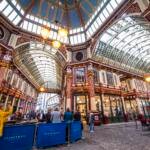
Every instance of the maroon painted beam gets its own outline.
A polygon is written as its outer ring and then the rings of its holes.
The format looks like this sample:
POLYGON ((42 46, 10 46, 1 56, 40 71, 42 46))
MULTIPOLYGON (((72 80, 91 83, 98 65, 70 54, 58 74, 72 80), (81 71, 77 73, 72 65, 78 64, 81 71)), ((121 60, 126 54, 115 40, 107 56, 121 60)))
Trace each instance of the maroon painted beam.
POLYGON ((77 11, 80 21, 80 22, 83 28, 85 26, 84 19, 83 21, 83 16, 82 16, 79 4, 80 3, 76 0, 74 0, 74 1, 77 11))
POLYGON ((17 26, 20 26, 21 24, 24 20, 27 15, 31 10, 33 7, 35 3, 35 0, 31 0, 31 2, 27 8, 24 15, 20 21, 19 22, 17 26))

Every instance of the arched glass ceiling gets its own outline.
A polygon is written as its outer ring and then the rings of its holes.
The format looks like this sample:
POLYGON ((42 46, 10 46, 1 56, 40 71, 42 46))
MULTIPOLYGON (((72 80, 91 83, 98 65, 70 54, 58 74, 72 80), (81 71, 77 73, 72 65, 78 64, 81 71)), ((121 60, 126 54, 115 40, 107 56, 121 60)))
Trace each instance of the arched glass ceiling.
POLYGON ((32 42, 28 43, 18 47, 15 51, 14 54, 14 61, 17 66, 22 70, 24 71, 24 72, 32 81, 33 82, 40 87, 43 87, 47 89, 59 90, 61 89, 62 77, 62 70, 65 64, 66 60, 65 58, 60 52, 53 48, 48 45, 36 42, 32 42))
POLYGON ((95 50, 94 57, 95 57, 105 63, 110 64, 123 69, 127 69, 129 71, 135 71, 139 73, 141 73, 150 72, 150 24, 143 18, 139 16, 125 16, 119 20, 106 31, 100 38, 95 50))
POLYGON ((74 0, 61 0, 61 4, 60 6, 60 1, 46 0, 40 1, 42 0, 36 0, 34 5, 30 5, 32 1, 33 0, 2 0, 0 3, 0 12, 8 18, 13 24, 22 28, 27 31, 32 32, 37 34, 41 34, 41 28, 44 24, 48 26, 52 29, 49 38, 51 39, 55 39, 59 40, 63 43, 68 43, 72 45, 83 43, 91 37, 97 30, 111 15, 116 9, 124 0, 79 0, 81 1, 74 0), (59 26, 56 24, 54 24, 54 20, 59 20, 60 24, 65 26, 69 29, 69 34, 68 38, 60 38, 57 33, 59 26), (66 7, 64 10, 63 5, 67 4, 69 10, 66 12, 66 7), (68 17, 66 17, 62 19, 63 14, 68 12, 68 17), (75 5, 75 1, 76 1, 79 6, 78 10, 75 5), (70 23, 66 24, 63 23, 67 21, 71 21, 70 23), (32 6, 31 8, 26 6, 32 6), (39 11, 36 13, 34 12, 39 11), (42 3, 39 2, 41 1, 42 3), (45 4, 47 3, 48 5, 45 4))

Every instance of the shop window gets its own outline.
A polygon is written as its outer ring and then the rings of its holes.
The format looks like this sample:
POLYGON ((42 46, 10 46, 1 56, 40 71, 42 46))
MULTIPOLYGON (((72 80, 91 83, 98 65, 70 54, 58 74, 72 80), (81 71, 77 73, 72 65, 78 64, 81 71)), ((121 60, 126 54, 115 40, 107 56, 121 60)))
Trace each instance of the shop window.
POLYGON ((24 84, 24 93, 28 92, 27 91, 27 87, 28 85, 25 81, 24 84))
POLYGON ((107 79, 107 84, 111 86, 114 86, 113 74, 109 72, 106 73, 107 79))
POLYGON ((6 79, 8 83, 10 83, 12 78, 12 73, 11 69, 8 73, 7 79, 6 79))
POLYGON ((106 84, 105 75, 105 73, 103 71, 102 74, 103 83, 106 84))
POLYGON ((18 78, 16 74, 14 74, 14 76, 12 84, 13 87, 16 87, 17 83, 17 80, 18 78))
POLYGON ((18 89, 21 90, 22 82, 22 81, 20 77, 19 82, 18 89))
POLYGON ((127 80, 127 82, 129 90, 131 90, 132 89, 131 85, 131 81, 129 80, 127 80))
POLYGON ((92 71, 94 72, 94 83, 98 83, 99 81, 99 75, 97 70, 92 71))
POLYGON ((114 74, 114 80, 116 86, 117 84, 117 76, 118 75, 114 74))
POLYGON ((76 83, 85 82, 85 68, 76 68, 75 71, 75 79, 76 83))

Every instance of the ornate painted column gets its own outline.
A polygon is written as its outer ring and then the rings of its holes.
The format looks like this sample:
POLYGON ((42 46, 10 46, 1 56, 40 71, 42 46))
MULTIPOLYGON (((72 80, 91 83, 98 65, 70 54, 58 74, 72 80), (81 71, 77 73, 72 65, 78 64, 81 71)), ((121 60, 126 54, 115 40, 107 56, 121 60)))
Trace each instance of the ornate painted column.
POLYGON ((71 67, 69 66, 67 67, 66 82, 66 97, 65 108, 70 108, 71 111, 72 109, 72 94, 71 89, 73 77, 71 67))
POLYGON ((144 114, 144 111, 142 109, 142 104, 139 98, 137 97, 136 96, 137 107, 138 105, 138 110, 140 114, 144 114))
POLYGON ((88 88, 89 86, 88 90, 90 98, 90 103, 91 107, 90 107, 92 111, 96 111, 95 96, 94 81, 94 76, 92 63, 91 62, 88 66, 87 74, 88 88))
POLYGON ((124 112, 125 115, 127 113, 124 100, 124 98, 121 94, 121 96, 122 108, 124 112))

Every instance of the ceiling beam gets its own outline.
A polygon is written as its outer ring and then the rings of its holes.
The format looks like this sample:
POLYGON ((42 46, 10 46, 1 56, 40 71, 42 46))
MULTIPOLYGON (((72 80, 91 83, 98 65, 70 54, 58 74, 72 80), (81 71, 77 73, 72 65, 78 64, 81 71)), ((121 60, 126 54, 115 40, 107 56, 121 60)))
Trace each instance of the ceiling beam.
POLYGON ((80 22, 83 28, 85 25, 84 20, 81 12, 79 2, 76 0, 74 0, 74 1, 77 11, 80 21, 80 22))
POLYGON ((71 27, 71 23, 70 19, 69 12, 67 4, 67 0, 65 0, 65 17, 68 29, 71 27))
POLYGON ((33 7, 35 3, 35 0, 31 0, 31 2, 27 8, 26 9, 24 14, 22 18, 19 22, 17 26, 20 26, 21 24, 22 23, 29 12, 29 10, 30 12, 33 7))

